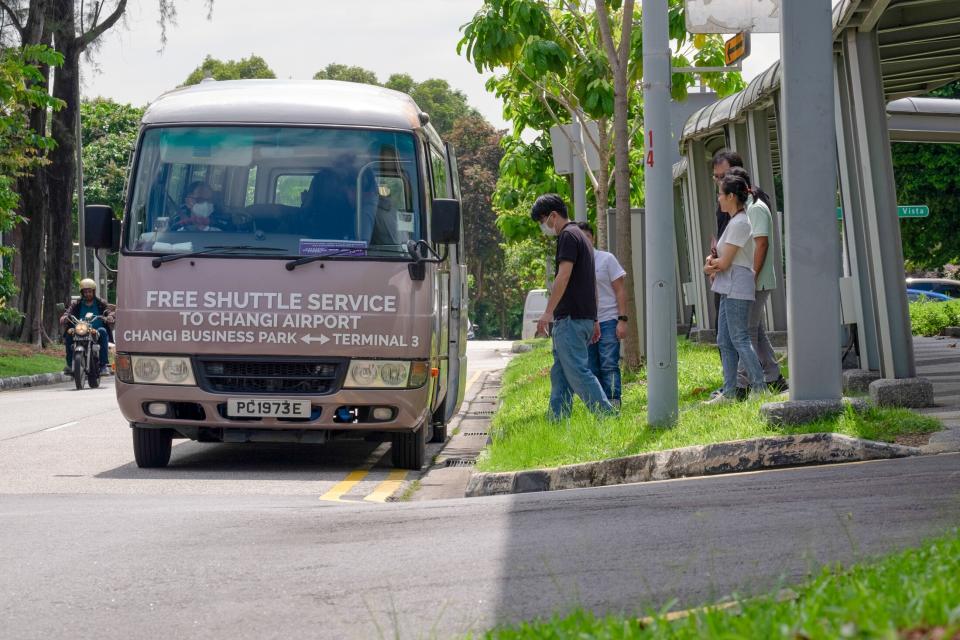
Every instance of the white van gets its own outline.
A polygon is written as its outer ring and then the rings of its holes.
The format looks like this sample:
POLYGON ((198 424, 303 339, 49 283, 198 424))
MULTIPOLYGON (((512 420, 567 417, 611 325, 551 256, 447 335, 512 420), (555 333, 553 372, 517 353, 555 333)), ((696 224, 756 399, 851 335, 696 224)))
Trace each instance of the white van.
POLYGON ((533 289, 528 292, 524 306, 523 314, 521 338, 525 340, 533 338, 536 333, 537 323, 539 319, 543 314, 547 306, 549 295, 548 289, 533 289))

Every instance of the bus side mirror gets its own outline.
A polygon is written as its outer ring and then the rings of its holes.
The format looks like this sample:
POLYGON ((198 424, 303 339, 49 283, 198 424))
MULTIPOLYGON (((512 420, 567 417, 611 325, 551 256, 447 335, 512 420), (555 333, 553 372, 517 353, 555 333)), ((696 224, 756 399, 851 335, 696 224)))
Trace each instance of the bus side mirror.
POLYGON ((119 224, 114 218, 112 208, 106 205, 89 205, 84 208, 85 222, 84 230, 85 236, 85 244, 87 248, 100 249, 107 249, 114 251, 119 250, 120 240, 119 224))
POLYGON ((453 199, 434 199, 432 203, 431 238, 434 243, 441 244, 454 244, 460 241, 460 201, 453 199))

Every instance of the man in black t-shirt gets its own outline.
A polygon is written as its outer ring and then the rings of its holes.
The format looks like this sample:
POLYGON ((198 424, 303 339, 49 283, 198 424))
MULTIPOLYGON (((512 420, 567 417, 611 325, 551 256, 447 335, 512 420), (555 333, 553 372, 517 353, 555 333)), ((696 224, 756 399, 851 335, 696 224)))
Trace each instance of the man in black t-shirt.
POLYGON ((612 412, 613 408, 589 366, 588 345, 599 337, 597 318, 596 280, 592 245, 575 223, 569 220, 565 203, 557 194, 547 194, 539 197, 533 206, 531 216, 540 226, 545 235, 557 236, 556 275, 553 288, 545 311, 537 325, 538 333, 544 332, 553 321, 552 333, 554 362, 551 372, 550 418, 558 420, 568 417, 572 408, 573 394, 577 394, 590 410, 598 416, 612 412))

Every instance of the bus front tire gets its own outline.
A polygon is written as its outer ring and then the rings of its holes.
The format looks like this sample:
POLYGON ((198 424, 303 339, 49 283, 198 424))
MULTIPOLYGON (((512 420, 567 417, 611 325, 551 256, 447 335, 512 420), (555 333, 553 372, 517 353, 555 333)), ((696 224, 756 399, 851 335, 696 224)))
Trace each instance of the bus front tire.
POLYGON ((422 468, 425 462, 426 454, 426 433, 429 427, 423 424, 419 429, 413 432, 400 432, 391 434, 392 445, 391 450, 391 459, 393 467, 405 469, 418 470, 422 468))
POLYGON ((436 424, 432 426, 432 432, 431 437, 429 441, 431 443, 444 443, 447 438, 447 426, 444 424, 436 424))
POLYGON ((143 428, 134 426, 132 430, 133 434, 133 447, 137 466, 141 468, 158 468, 167 466, 171 455, 173 432, 168 429, 155 429, 143 428))

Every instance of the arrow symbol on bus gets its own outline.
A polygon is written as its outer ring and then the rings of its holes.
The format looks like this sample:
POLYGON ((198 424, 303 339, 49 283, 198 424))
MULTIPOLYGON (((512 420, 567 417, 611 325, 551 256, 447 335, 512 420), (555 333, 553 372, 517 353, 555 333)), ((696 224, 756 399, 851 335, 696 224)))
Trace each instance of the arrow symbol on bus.
POLYGON ((314 342, 318 342, 322 345, 331 340, 328 337, 322 334, 319 337, 308 334, 303 336, 302 336, 301 340, 306 344, 310 344, 314 342))

